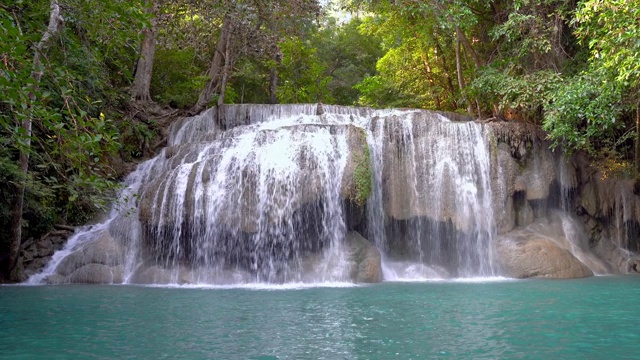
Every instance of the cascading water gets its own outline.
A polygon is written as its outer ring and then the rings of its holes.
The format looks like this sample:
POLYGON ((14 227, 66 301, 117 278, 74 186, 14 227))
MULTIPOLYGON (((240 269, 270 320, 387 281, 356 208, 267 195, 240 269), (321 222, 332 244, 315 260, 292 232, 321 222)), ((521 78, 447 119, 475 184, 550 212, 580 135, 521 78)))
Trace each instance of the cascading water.
POLYGON ((495 227, 491 199, 489 144, 483 126, 472 122, 452 122, 439 113, 413 110, 376 110, 311 104, 307 105, 229 105, 174 123, 167 147, 157 157, 140 165, 129 177, 120 198, 136 198, 134 207, 116 206, 105 222, 81 229, 54 258, 43 273, 32 277, 29 282, 203 283, 216 284, 259 282, 331 282, 375 280, 376 246, 382 254, 382 267, 385 280, 451 277, 482 277, 499 275, 494 258, 495 227), (373 183, 366 204, 355 201, 364 181, 373 183), (357 230, 369 240, 353 235, 357 230))
POLYGON ((493 241, 496 233, 491 205, 490 166, 489 147, 482 126, 471 122, 456 123, 439 114, 430 112, 414 112, 400 116, 375 118, 371 123, 372 139, 371 144, 374 149, 376 191, 372 199, 369 217, 375 231, 376 243, 387 251, 386 278, 406 280, 439 277, 484 277, 498 275, 493 259, 494 255, 493 241))

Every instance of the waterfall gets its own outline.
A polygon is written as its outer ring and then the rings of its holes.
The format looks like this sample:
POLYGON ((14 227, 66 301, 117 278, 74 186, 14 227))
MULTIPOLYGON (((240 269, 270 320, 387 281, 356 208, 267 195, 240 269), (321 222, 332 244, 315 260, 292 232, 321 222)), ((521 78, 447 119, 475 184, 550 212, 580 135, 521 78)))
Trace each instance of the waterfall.
POLYGON ((452 122, 440 114, 422 111, 400 116, 378 117, 371 122, 372 140, 370 145, 374 148, 375 176, 376 187, 370 208, 369 218, 374 227, 376 244, 388 252, 387 278, 405 280, 439 277, 482 277, 498 275, 494 260, 493 242, 496 232, 491 204, 490 167, 489 146, 482 126, 472 122, 452 122), (381 210, 388 216, 385 220, 381 210), (383 229, 385 223, 390 224, 383 229))
POLYGON ((492 202, 490 147, 486 128, 474 122, 455 122, 436 112, 413 110, 380 110, 316 104, 295 105, 227 105, 172 124, 167 146, 155 158, 142 163, 126 180, 116 205, 103 223, 81 228, 41 273, 32 277, 28 282, 199 283, 216 284, 360 281, 375 273, 376 253, 385 280, 406 280, 459 277, 483 277, 499 275, 494 246, 496 231, 492 202), (353 193, 361 191, 357 172, 369 168, 371 188, 365 203, 359 203, 353 193))

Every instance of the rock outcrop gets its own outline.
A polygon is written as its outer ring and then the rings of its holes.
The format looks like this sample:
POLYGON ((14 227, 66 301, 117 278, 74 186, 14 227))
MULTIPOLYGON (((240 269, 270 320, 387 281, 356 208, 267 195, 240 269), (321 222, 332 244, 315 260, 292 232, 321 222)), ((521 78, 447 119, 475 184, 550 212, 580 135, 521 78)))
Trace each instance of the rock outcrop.
POLYGON ((345 240, 349 253, 348 259, 351 264, 350 275, 351 280, 357 283, 374 283, 382 281, 381 255, 379 250, 373 244, 356 232, 350 232, 346 234, 345 240))
POLYGON ((63 247, 68 238, 72 235, 73 231, 67 229, 62 230, 54 230, 46 234, 36 241, 32 239, 28 240, 22 245, 21 260, 23 263, 23 280, 26 280, 28 277, 41 271, 44 267, 51 259, 52 255, 63 247))
POLYGON ((498 240, 498 250, 499 260, 505 272, 505 276, 517 278, 579 278, 591 276, 593 275, 592 271, 571 254, 568 250, 560 247, 549 239, 523 234, 515 237, 503 238, 498 240))

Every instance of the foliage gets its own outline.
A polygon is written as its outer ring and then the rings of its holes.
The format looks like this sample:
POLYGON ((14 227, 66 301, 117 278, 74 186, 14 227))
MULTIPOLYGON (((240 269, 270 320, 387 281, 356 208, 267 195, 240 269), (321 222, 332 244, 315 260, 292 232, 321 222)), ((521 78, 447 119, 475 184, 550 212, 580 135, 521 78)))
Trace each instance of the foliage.
POLYGON ((203 74, 207 66, 198 59, 194 49, 186 48, 162 48, 157 50, 155 54, 154 69, 151 85, 151 91, 154 95, 154 99, 160 103, 169 105, 174 108, 185 109, 194 104, 198 97, 199 92, 202 88, 207 78, 203 74))
POLYGON ((158 136, 158 127, 156 123, 152 121, 150 124, 138 121, 134 119, 129 121, 119 123, 119 131, 122 142, 119 153, 120 157, 126 161, 132 161, 135 159, 139 159, 149 155, 151 142, 155 140, 158 136))
POLYGON ((548 104, 553 102, 556 91, 562 83, 562 77, 553 71, 543 70, 528 74, 517 76, 488 66, 488 68, 483 69, 467 90, 472 97, 478 98, 484 108, 496 106, 495 111, 497 115, 504 118, 525 120, 535 122, 542 118, 543 111, 548 104))
POLYGON ((381 39, 373 35, 366 34, 360 31, 362 21, 356 18, 341 24, 334 18, 329 17, 324 20, 319 31, 312 36, 311 42, 317 49, 317 56, 326 69, 324 74, 331 77, 328 87, 333 99, 336 104, 349 105, 356 105, 360 96, 360 92, 356 86, 366 77, 375 75, 377 61, 383 54, 381 46, 381 39))
POLYGON ((581 2, 573 21, 577 26, 576 34, 582 42, 587 44, 591 52, 593 67, 606 69, 615 72, 615 80, 621 84, 627 86, 637 87, 640 83, 640 28, 640 0, 590 0, 581 2))
POLYGON ((323 75, 326 69, 318 60, 316 56, 316 49, 306 44, 300 38, 292 38, 286 40, 279 45, 282 52, 282 62, 278 67, 280 79, 280 84, 277 91, 278 99, 282 102, 288 103, 333 102, 328 90, 328 85, 332 78, 323 75))
POLYGON ((543 128, 549 132, 549 137, 554 141, 554 145, 562 144, 569 151, 584 150, 593 155, 601 148, 608 148, 612 150, 625 143, 617 143, 625 131, 625 124, 620 118, 625 109, 621 101, 622 95, 622 89, 601 74, 593 73, 585 73, 567 80, 553 95, 553 101, 547 105, 543 128))
POLYGON ((275 68, 277 65, 275 61, 262 61, 258 58, 253 57, 249 57, 240 60, 230 81, 230 86, 227 91, 226 103, 269 103, 269 77, 271 68, 275 68))
POLYGON ((135 2, 100 2, 70 1, 63 3, 65 27, 41 56, 44 60, 39 68, 33 69, 34 46, 43 36, 45 20, 48 16, 48 1, 39 1, 28 4, 21 1, 11 1, 0 8, 0 74, 0 91, 3 95, 0 102, 0 166, 3 180, 0 191, 4 195, 0 207, 3 225, 0 238, 7 239, 9 206, 15 194, 15 185, 26 178, 25 208, 23 213, 25 236, 35 236, 55 222, 77 224, 84 223, 98 210, 103 209, 117 185, 112 180, 115 174, 109 163, 120 147, 121 140, 116 124, 119 115, 115 108, 122 106, 124 100, 118 88, 129 85, 126 81, 135 53, 133 46, 137 41, 137 25, 147 21, 135 2), (17 164, 19 151, 30 154, 29 173, 22 174, 17 164), (30 138, 21 123, 31 120, 33 132, 30 138), (34 77, 32 71, 42 72, 43 76, 39 82, 34 77))
POLYGON ((575 33, 581 43, 588 46, 590 55, 586 69, 578 75, 565 78, 566 85, 558 90, 554 96, 554 100, 547 108, 544 127, 556 143, 560 141, 567 151, 583 150, 595 157, 603 159, 602 163, 619 163, 619 159, 626 159, 631 151, 631 140, 634 136, 638 142, 638 128, 634 129, 631 113, 637 110, 637 93, 640 86, 640 44, 638 40, 640 33, 640 25, 637 20, 640 13, 640 1, 611 1, 589 0, 580 2, 572 23, 577 26, 575 33))
POLYGON ((392 84, 390 84, 381 76, 369 76, 365 78, 358 84, 354 86, 361 94, 358 100, 358 105, 367 106, 376 108, 391 107, 400 107, 410 100, 405 98, 392 84))

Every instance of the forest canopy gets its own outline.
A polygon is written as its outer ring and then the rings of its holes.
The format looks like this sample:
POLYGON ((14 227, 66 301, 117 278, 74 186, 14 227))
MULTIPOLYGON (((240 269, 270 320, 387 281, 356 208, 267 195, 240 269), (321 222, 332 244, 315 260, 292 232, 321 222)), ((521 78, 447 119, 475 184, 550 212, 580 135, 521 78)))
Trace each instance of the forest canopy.
POLYGON ((308 102, 377 107, 411 107, 459 112, 497 121, 524 121, 541 125, 554 145, 569 152, 582 151, 603 164, 617 165, 639 160, 638 127, 640 123, 640 0, 528 0, 506 1, 453 0, 347 0, 327 1, 305 0, 137 0, 133 1, 113 0, 7 0, 0 5, 0 217, 0 264, 7 275, 19 268, 18 257, 21 239, 40 235, 53 224, 83 224, 106 206, 129 164, 152 154, 163 142, 165 120, 180 115, 193 115, 211 106, 235 103, 293 103, 308 102))

